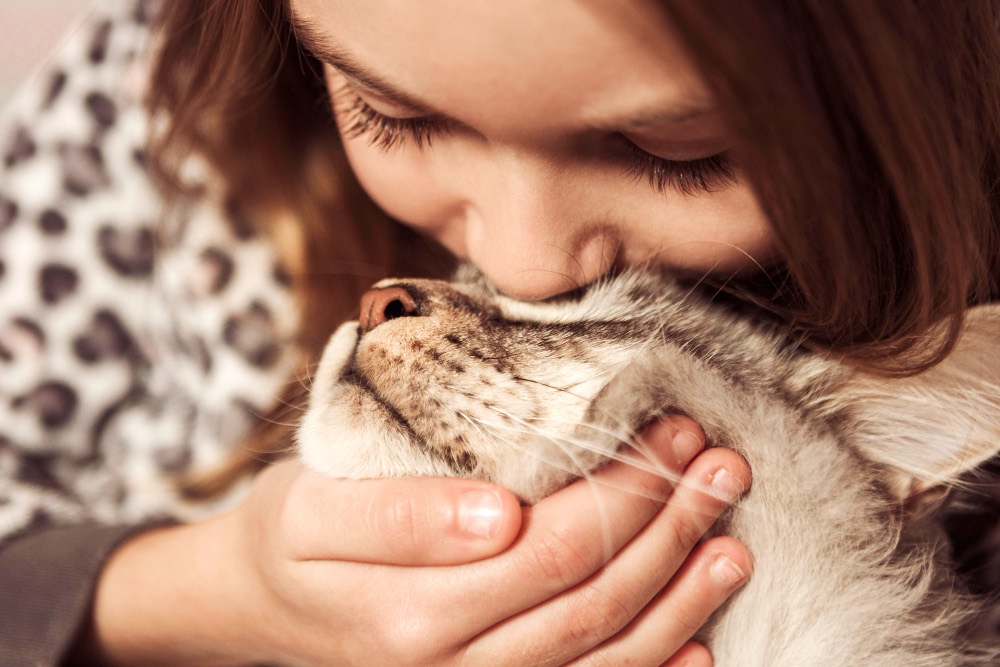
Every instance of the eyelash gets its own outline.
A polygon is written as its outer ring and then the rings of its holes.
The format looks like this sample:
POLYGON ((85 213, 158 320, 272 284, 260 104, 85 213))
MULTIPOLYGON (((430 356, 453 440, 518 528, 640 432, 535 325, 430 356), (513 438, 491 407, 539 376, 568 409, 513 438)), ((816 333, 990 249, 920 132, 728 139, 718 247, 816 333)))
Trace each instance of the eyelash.
POLYGON ((625 137, 621 137, 623 151, 627 164, 623 173, 637 182, 645 179, 654 190, 663 194, 669 186, 686 196, 701 193, 709 193, 736 183, 738 179, 736 165, 733 159, 724 152, 702 158, 687 160, 671 160, 648 153, 625 137))
MULTIPOLYGON (((685 195, 712 192, 719 188, 734 184, 737 180, 736 164, 725 152, 703 158, 688 160, 670 160, 647 152, 623 136, 619 135, 622 158, 626 164, 622 174, 637 182, 647 180, 651 188, 660 193, 672 188, 685 195)), ((343 134, 350 139, 366 136, 369 144, 384 152, 406 143, 412 143, 420 150, 431 147, 433 138, 447 133, 451 130, 445 121, 432 117, 398 118, 387 116, 375 110, 353 91, 342 90, 338 93, 350 94, 348 102, 342 107, 346 126, 343 134)))
POLYGON ((350 139, 366 136, 370 145, 386 152, 403 143, 412 143, 420 150, 431 146, 433 137, 447 133, 449 129, 446 123, 433 117, 397 118, 387 116, 375 110, 356 94, 350 93, 349 104, 344 105, 343 110, 346 120, 345 136, 350 139))

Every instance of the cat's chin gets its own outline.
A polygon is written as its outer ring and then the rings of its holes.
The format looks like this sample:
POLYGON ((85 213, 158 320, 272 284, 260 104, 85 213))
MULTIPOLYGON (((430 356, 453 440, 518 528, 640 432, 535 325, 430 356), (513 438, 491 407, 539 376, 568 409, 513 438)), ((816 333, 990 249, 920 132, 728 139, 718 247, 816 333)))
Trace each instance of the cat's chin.
POLYGON ((297 431, 297 446, 301 458, 307 466, 333 477, 353 479, 418 475, 446 475, 451 474, 447 466, 423 453, 415 444, 412 436, 398 418, 361 383, 351 379, 348 369, 357 346, 358 328, 356 321, 340 326, 325 348, 315 376, 309 407, 297 431))

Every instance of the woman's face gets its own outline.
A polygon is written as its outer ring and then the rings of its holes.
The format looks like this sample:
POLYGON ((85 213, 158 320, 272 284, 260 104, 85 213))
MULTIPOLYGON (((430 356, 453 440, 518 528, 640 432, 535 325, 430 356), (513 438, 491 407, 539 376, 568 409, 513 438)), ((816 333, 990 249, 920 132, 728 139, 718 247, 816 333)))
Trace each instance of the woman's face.
POLYGON ((437 238, 458 256, 472 261, 506 293, 523 298, 544 298, 592 281, 613 266, 654 260, 687 272, 729 274, 767 262, 773 254, 770 231, 754 197, 735 164, 734 141, 708 91, 658 15, 642 0, 622 0, 609 6, 585 0, 363 0, 291 0, 300 41, 324 61, 338 121, 352 166, 371 197, 392 216, 437 238))

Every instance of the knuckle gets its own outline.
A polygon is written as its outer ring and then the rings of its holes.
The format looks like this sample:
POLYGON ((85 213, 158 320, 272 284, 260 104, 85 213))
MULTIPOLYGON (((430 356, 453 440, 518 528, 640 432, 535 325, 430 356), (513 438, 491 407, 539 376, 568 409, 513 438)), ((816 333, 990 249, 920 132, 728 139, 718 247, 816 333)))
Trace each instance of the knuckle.
POLYGON ((667 500, 676 486, 681 481, 681 473, 672 467, 662 466, 654 474, 639 476, 635 483, 636 487, 634 495, 637 499, 655 499, 662 502, 667 500))
MULTIPOLYGON (((589 586, 584 589, 581 602, 575 606, 571 621, 567 629, 570 640, 578 644, 595 645, 615 635, 631 622, 637 610, 620 598, 599 587, 589 586)), ((594 653, 593 659, 600 659, 598 654, 594 653)))
POLYGON ((381 635, 381 651, 395 665, 419 665, 440 664, 444 661, 442 654, 445 642, 438 634, 439 624, 432 623, 428 615, 403 611, 395 613, 386 618, 381 635))
POLYGON ((668 524, 672 532, 674 542, 680 550, 686 553, 691 551, 702 539, 704 530, 697 518, 697 511, 692 508, 682 508, 684 509, 675 515, 668 524))
POLYGON ((375 529, 376 533, 383 536, 393 547, 401 552, 413 553, 419 551, 421 527, 421 521, 417 506, 410 498, 401 497, 387 499, 374 513, 375 529))
POLYGON ((700 609, 696 609, 686 606, 682 606, 672 616, 672 621, 676 635, 688 639, 694 636, 700 629, 708 615, 708 609, 704 614, 700 609))
POLYGON ((552 581, 564 588, 577 583, 591 573, 599 565, 593 556, 573 543, 571 536, 558 532, 550 532, 533 544, 530 553, 534 561, 534 565, 548 581, 552 581))

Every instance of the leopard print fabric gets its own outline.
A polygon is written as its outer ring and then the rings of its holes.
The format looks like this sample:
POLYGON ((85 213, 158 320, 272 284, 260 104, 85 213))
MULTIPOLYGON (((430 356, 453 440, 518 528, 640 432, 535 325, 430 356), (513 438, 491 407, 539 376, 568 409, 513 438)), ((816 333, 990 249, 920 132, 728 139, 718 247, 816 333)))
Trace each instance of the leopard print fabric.
POLYGON ((178 472, 207 468, 220 461, 260 415, 269 411, 294 370, 297 315, 286 275, 268 242, 254 231, 203 165, 192 159, 185 173, 202 194, 192 201, 165 203, 147 175, 145 149, 151 121, 141 101, 150 57, 149 25, 156 3, 132 0, 113 0, 93 11, 0 117, 0 539, 48 525, 81 521, 134 522, 166 516, 185 517, 198 512, 178 502, 170 478, 178 472))

